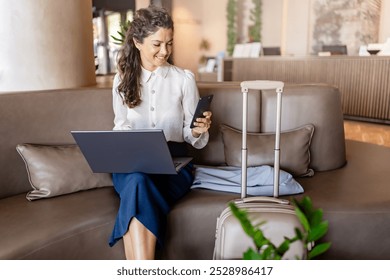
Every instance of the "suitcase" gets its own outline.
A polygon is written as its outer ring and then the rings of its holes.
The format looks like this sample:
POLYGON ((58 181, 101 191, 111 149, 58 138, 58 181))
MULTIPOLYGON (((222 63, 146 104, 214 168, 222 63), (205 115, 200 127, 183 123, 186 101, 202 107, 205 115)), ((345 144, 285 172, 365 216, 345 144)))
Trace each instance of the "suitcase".
MULTIPOLYGON (((270 239, 273 244, 278 245, 282 243, 285 237, 291 238, 295 236, 295 228, 303 229, 295 213, 294 207, 290 205, 289 200, 278 199, 279 185, 280 159, 281 103, 284 83, 277 81, 245 81, 241 83, 241 88, 243 95, 243 116, 242 139, 242 166, 241 189, 241 198, 233 201, 239 209, 244 209, 247 211, 249 220, 255 225, 262 223, 260 227, 266 237, 270 239), (273 197, 247 197, 247 117, 248 91, 251 89, 260 90, 275 89, 277 94, 277 98, 275 140, 274 181, 274 190, 273 197)), ((251 247, 255 247, 253 241, 244 231, 239 221, 233 214, 229 206, 223 210, 217 220, 214 253, 214 259, 218 260, 227 259, 243 259, 243 253, 251 247)), ((306 258, 306 250, 304 244, 299 240, 292 243, 288 251, 283 255, 283 259, 302 259, 306 258)))

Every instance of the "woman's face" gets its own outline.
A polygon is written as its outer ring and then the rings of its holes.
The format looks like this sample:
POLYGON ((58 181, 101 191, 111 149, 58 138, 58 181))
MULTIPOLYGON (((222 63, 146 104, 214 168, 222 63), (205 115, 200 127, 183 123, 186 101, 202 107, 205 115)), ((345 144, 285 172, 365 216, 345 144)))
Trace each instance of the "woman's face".
POLYGON ((139 49, 140 53, 141 61, 142 65, 146 70, 153 71, 164 64, 165 64, 172 52, 173 38, 173 29, 159 28, 156 32, 150 35, 144 39, 143 43, 139 43, 134 38, 135 46, 139 49))

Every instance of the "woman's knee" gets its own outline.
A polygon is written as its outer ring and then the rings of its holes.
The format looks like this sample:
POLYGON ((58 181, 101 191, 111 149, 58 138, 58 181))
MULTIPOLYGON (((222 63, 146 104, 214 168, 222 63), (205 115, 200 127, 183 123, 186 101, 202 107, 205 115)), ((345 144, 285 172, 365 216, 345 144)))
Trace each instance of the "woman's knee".
POLYGON ((135 172, 133 173, 129 173, 129 181, 136 183, 144 183, 149 180, 149 178, 147 174, 140 172, 135 172))
POLYGON ((149 179, 147 174, 139 172, 133 172, 135 173, 117 174, 113 174, 113 182, 115 186, 116 189, 119 189, 136 188, 139 186, 144 186, 148 184, 149 179))

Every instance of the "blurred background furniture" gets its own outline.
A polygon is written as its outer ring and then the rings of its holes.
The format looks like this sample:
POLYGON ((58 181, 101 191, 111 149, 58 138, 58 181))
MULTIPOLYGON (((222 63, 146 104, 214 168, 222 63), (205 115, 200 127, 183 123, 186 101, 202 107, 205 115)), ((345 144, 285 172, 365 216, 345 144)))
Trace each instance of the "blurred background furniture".
POLYGON ((281 55, 281 52, 280 47, 263 47, 262 50, 263 50, 263 54, 264 56, 271 55, 281 55))
POLYGON ((347 46, 345 45, 323 45, 322 48, 322 52, 330 52, 332 56, 333 55, 346 55, 348 54, 347 50, 347 46))
POLYGON ((298 57, 282 56, 263 56, 259 58, 225 58, 222 64, 221 77, 226 81, 263 80, 278 80, 293 84, 312 83, 321 83, 331 85, 339 88, 341 95, 342 107, 345 118, 353 120, 360 120, 373 122, 390 124, 390 85, 389 72, 390 56, 361 56, 336 55, 327 57, 311 56, 298 57))

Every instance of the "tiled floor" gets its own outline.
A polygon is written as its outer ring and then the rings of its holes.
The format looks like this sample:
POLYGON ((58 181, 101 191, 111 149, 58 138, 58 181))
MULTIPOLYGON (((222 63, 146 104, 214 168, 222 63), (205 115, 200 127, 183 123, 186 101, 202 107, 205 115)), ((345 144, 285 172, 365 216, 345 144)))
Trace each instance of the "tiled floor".
MULTIPOLYGON (((354 140, 358 141, 371 143, 385 146, 390 147, 390 125, 386 125, 364 122, 344 120, 345 138, 347 139, 354 140)), ((96 80, 97 80, 97 87, 112 87, 113 75, 106 75, 104 76, 98 76, 96 80)))

